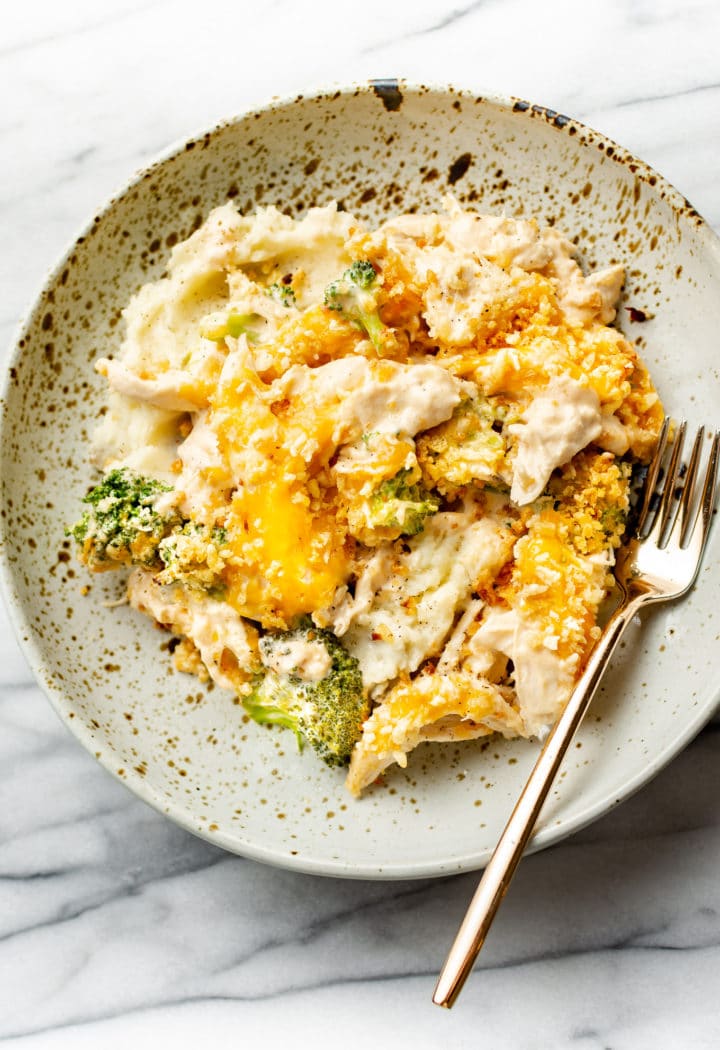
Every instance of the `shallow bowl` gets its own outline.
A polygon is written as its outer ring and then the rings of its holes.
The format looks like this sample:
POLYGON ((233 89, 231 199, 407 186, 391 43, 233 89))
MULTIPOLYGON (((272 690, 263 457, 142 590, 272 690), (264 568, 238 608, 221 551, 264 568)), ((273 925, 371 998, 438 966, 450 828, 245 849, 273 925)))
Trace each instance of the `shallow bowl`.
MULTIPOLYGON (((484 865, 537 752, 533 743, 495 741, 421 748, 358 802, 346 795, 342 775, 319 764, 311 752, 297 753, 290 733, 249 725, 231 696, 172 670, 167 637, 127 607, 106 607, 123 589, 115 573, 86 579, 64 534, 92 475, 86 456, 89 436, 102 410, 105 383, 91 368, 95 357, 118 351, 122 337, 121 309, 144 282, 162 275, 171 246, 197 228, 211 208, 231 197, 243 212, 272 202, 294 215, 333 199, 370 222, 407 209, 437 209, 446 191, 479 210, 537 217, 541 223, 556 223, 577 240, 588 267, 623 262, 628 274, 618 324, 639 345, 670 412, 717 423, 720 386, 715 356, 720 320, 720 243, 692 207, 657 174, 607 139, 560 114, 525 102, 385 81, 273 104, 222 124, 173 149, 102 208, 49 277, 20 333, 3 390, 1 445, 3 581, 11 613, 31 668, 66 725, 103 766, 143 799, 191 831, 233 852, 298 870, 344 876, 388 878, 442 875, 484 865)), ((717 626, 712 603, 720 581, 719 545, 715 535, 697 586, 689 599, 648 616, 626 644, 578 737, 543 817, 533 848, 545 846, 601 815, 650 778, 694 736, 715 708, 718 693, 717 626)))

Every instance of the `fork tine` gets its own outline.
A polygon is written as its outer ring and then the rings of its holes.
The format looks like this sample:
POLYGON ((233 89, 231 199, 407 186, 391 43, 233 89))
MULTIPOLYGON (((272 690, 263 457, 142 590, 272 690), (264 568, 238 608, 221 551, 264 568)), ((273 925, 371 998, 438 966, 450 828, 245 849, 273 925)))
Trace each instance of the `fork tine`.
POLYGON ((682 449, 684 442, 686 427, 686 421, 682 420, 674 438, 670 461, 668 465, 661 501, 650 535, 655 541, 659 543, 669 521, 673 510, 674 495, 676 487, 682 449))
POLYGON ((692 574, 692 579, 688 581, 686 591, 692 585, 697 577, 710 530, 710 526, 717 492, 719 432, 715 432, 710 451, 700 503, 692 530, 687 543, 688 552, 694 556, 694 570, 692 574))
POLYGON ((654 455, 649 465, 644 490, 642 506, 637 521, 636 534, 641 537, 646 522, 651 502, 655 489, 663 457, 665 452, 669 427, 671 421, 669 416, 665 416, 654 455))
POLYGON ((709 533, 710 525, 717 493, 718 463, 720 439, 720 432, 716 431, 712 442, 698 515, 690 538, 691 542, 696 542, 698 530, 700 537, 700 547, 698 561, 701 556, 709 533))
POLYGON ((695 484, 704 432, 704 426, 700 426, 696 434, 686 472, 682 478, 682 491, 673 527, 669 537, 667 541, 683 546, 689 534, 691 523, 694 518, 692 510, 696 493, 695 484))

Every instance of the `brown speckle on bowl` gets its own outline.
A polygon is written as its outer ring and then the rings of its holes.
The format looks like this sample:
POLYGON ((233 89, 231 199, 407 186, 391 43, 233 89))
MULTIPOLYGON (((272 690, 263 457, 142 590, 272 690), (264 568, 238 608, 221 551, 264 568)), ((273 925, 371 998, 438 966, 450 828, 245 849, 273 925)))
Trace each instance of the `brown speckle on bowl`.
POLYGON ((371 80, 372 89, 379 99, 380 98, 386 110, 390 112, 396 112, 401 108, 403 100, 403 96, 396 79, 371 80))
POLYGON ((452 186, 460 180, 467 172, 473 161, 472 153, 466 152, 455 159, 448 169, 448 184, 452 186))

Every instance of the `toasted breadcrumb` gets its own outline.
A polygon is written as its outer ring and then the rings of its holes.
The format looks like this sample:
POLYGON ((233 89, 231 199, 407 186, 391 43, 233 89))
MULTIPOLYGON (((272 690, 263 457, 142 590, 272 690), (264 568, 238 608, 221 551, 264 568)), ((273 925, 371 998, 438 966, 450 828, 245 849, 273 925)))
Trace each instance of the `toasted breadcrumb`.
POLYGON ((142 289, 126 310, 127 335, 120 358, 98 365, 110 385, 109 409, 96 439, 104 465, 163 481, 157 531, 115 530, 112 546, 86 515, 74 531, 82 559, 98 570, 132 564, 130 603, 182 636, 173 656, 177 668, 247 696, 262 674, 261 639, 305 622, 333 632, 361 668, 365 698, 374 704, 351 759, 348 786, 355 795, 421 742, 543 733, 561 707, 599 633, 598 611, 612 583, 611 567, 626 528, 632 463, 648 461, 657 440, 664 411, 647 369, 624 334, 609 326, 624 277, 621 265, 585 276, 567 237, 532 220, 477 215, 448 197, 444 213, 399 215, 371 231, 334 205, 312 210, 298 222, 270 207, 244 218, 228 203, 173 251, 166 277, 142 289))

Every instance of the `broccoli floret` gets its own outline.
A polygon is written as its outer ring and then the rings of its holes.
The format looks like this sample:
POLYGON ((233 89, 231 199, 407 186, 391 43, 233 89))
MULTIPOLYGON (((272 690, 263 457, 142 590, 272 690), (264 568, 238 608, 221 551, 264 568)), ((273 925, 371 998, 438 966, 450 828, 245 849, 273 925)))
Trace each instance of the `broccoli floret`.
POLYGON ((211 341, 218 342, 228 336, 236 338, 244 334, 251 342, 257 339, 257 326, 264 320, 259 313, 240 313, 233 311, 226 313, 220 311, 206 317, 200 327, 200 334, 211 341))
POLYGON ((226 566, 219 553, 227 542, 227 531, 219 526, 206 526, 187 521, 182 527, 174 530, 159 542, 158 553, 164 569, 155 577, 160 584, 179 582, 187 586, 217 593, 222 590, 220 575, 226 566))
POLYGON ((600 515, 600 525, 604 532, 609 536, 620 536, 624 533, 627 521, 627 512, 622 506, 612 505, 604 508, 600 515))
POLYGON ((293 730, 301 748, 306 740, 329 767, 347 764, 369 712, 369 703, 363 692, 362 678, 358 661, 347 652, 332 632, 315 628, 308 619, 291 631, 265 634, 260 641, 260 650, 267 669, 250 694, 243 701, 244 709, 257 723, 278 725, 293 730), (309 677, 308 670, 326 672, 318 679, 309 677), (308 668, 307 663, 314 663, 316 667, 308 668), (301 677, 305 660, 305 677, 301 677))
POLYGON ((89 506, 77 523, 66 531, 79 545, 79 559, 94 571, 115 568, 122 564, 152 564, 158 560, 158 547, 161 541, 180 521, 173 512, 168 516, 160 515, 155 508, 158 497, 164 493, 171 491, 171 487, 156 480, 137 475, 124 468, 111 470, 82 500, 89 506))
POLYGON ((327 308, 341 313, 345 318, 366 332, 376 350, 381 353, 386 350, 391 339, 391 332, 380 319, 374 292, 377 287, 377 274, 372 264, 366 260, 357 260, 346 270, 340 278, 326 287, 324 298, 324 303, 327 308))
POLYGON ((276 281, 267 288, 267 292, 268 296, 286 308, 290 308, 296 306, 296 296, 292 287, 288 284, 284 284, 276 281))
POLYGON ((369 503, 368 524, 373 528, 387 528, 398 529, 400 534, 413 536, 422 531, 427 517, 437 512, 440 506, 439 499, 420 484, 410 482, 414 472, 403 468, 394 476, 382 482, 370 498, 369 503))
POLYGON ((462 402, 455 410, 451 418, 421 435, 417 440, 417 455, 426 484, 438 489, 444 495, 454 495, 458 489, 471 484, 478 484, 506 491, 500 485, 506 447, 503 430, 507 414, 504 404, 496 399, 480 397, 462 402))
POLYGON ((359 288, 367 290, 375 284, 377 273, 372 263, 368 260, 355 260, 343 275, 343 278, 351 282, 359 288))

